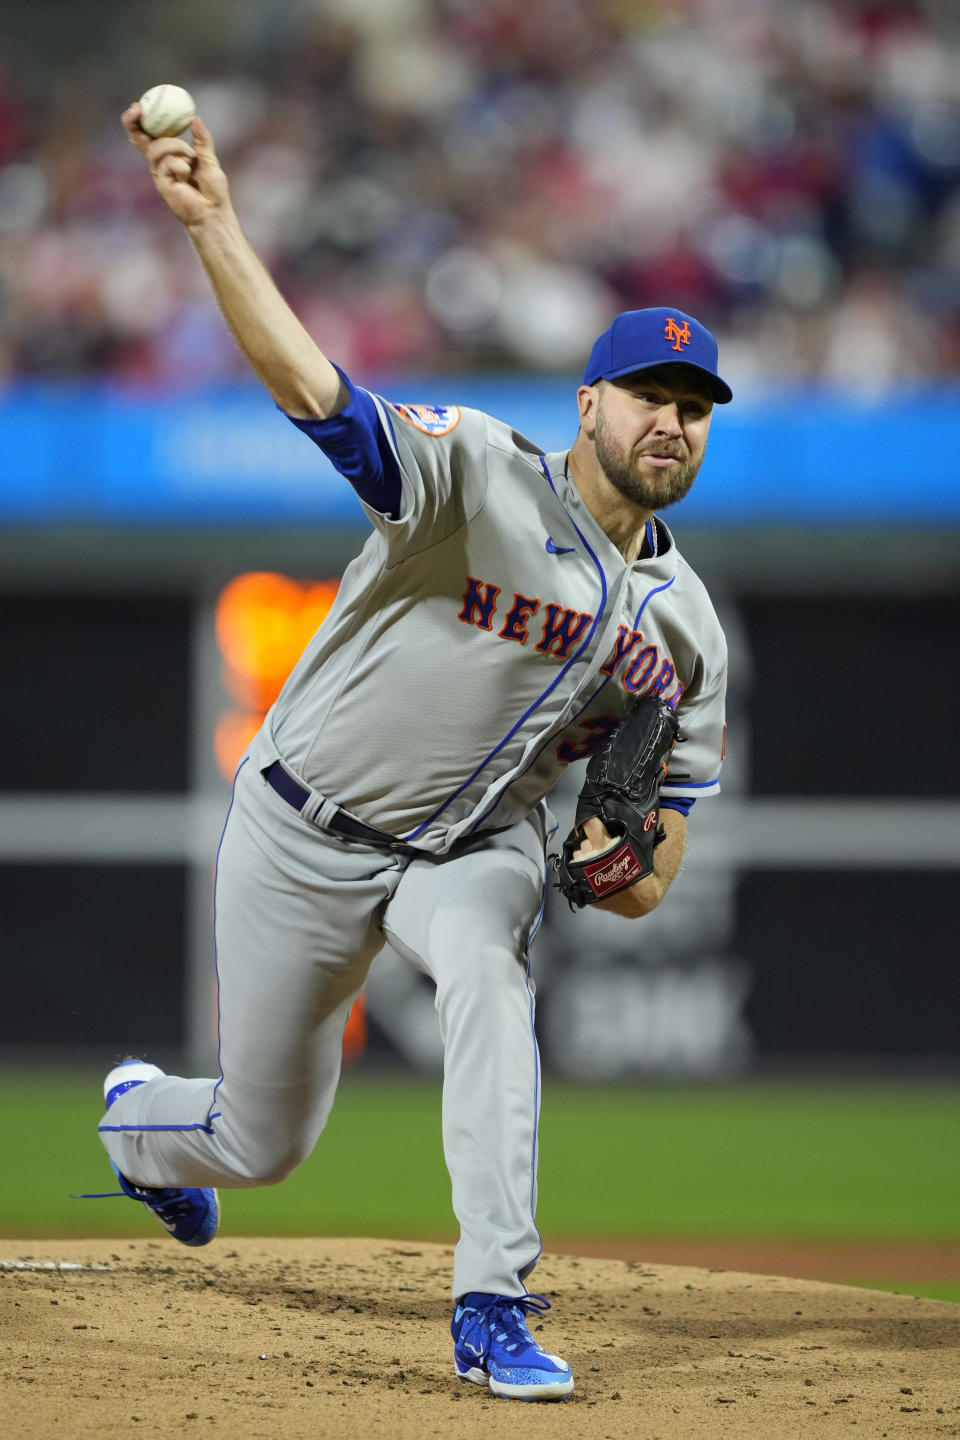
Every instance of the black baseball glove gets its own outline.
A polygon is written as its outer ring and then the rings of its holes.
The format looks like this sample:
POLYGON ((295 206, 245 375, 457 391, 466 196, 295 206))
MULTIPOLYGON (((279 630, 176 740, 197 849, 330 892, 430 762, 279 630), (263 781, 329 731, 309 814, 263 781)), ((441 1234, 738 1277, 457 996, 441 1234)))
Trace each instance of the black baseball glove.
POLYGON ((665 836, 659 824, 659 788, 666 774, 668 758, 680 732, 675 714, 661 699, 644 696, 590 758, 576 810, 574 827, 554 861, 560 890, 573 908, 580 908, 618 893, 653 872, 653 849, 665 836), (591 817, 599 818, 617 843, 602 853, 575 860, 572 855, 584 842, 583 825, 591 817))

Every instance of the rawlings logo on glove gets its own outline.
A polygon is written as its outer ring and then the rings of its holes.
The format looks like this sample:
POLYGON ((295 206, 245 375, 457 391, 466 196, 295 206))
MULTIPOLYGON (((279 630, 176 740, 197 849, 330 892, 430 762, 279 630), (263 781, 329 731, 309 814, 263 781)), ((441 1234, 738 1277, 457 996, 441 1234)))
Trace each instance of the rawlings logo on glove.
POLYGON ((659 824, 659 790, 667 771, 667 761, 680 732, 675 714, 661 699, 644 696, 589 760, 585 782, 578 799, 574 827, 558 855, 553 857, 559 888, 573 908, 579 908, 614 895, 652 873, 654 848, 665 835, 659 824), (584 843, 583 825, 591 816, 599 819, 614 838, 614 848, 578 859, 573 858, 584 843))

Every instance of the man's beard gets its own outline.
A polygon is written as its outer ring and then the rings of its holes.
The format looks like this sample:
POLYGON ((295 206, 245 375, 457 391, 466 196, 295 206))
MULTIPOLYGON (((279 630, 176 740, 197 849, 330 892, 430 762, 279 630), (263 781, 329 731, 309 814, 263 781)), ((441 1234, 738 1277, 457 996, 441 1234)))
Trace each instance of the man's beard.
POLYGON ((668 468, 654 467, 654 474, 648 476, 640 470, 638 453, 627 451, 617 443, 606 423, 602 403, 598 411, 594 442, 597 460, 607 479, 627 499, 645 510, 660 510, 683 499, 692 487, 704 456, 682 458, 683 447, 681 442, 663 442, 658 446, 651 446, 651 452, 674 455, 679 463, 668 468))

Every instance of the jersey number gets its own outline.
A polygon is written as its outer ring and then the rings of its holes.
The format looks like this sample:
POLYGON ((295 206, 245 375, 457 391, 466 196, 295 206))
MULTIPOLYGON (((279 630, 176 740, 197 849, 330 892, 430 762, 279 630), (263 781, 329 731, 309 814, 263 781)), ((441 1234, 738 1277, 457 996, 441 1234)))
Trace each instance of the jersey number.
POLYGON ((578 728, 588 733, 582 738, 575 741, 565 741, 557 747, 557 758, 564 762, 570 762, 589 757, 606 740, 620 722, 613 716, 600 716, 581 720, 578 728))

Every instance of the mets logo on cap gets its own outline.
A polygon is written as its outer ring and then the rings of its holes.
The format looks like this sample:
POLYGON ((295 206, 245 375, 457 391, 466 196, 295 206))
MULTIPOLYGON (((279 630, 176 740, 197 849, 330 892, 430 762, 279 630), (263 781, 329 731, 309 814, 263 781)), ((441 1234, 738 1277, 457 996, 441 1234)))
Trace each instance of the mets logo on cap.
POLYGON ((689 345, 691 338, 689 322, 685 319, 681 327, 673 316, 668 316, 665 323, 664 338, 671 342, 671 350, 680 351, 682 345, 689 345))
POLYGON ((415 404, 396 404, 395 408, 402 418, 423 433, 436 437, 444 436, 457 427, 461 417, 461 409, 456 406, 442 406, 415 404))

